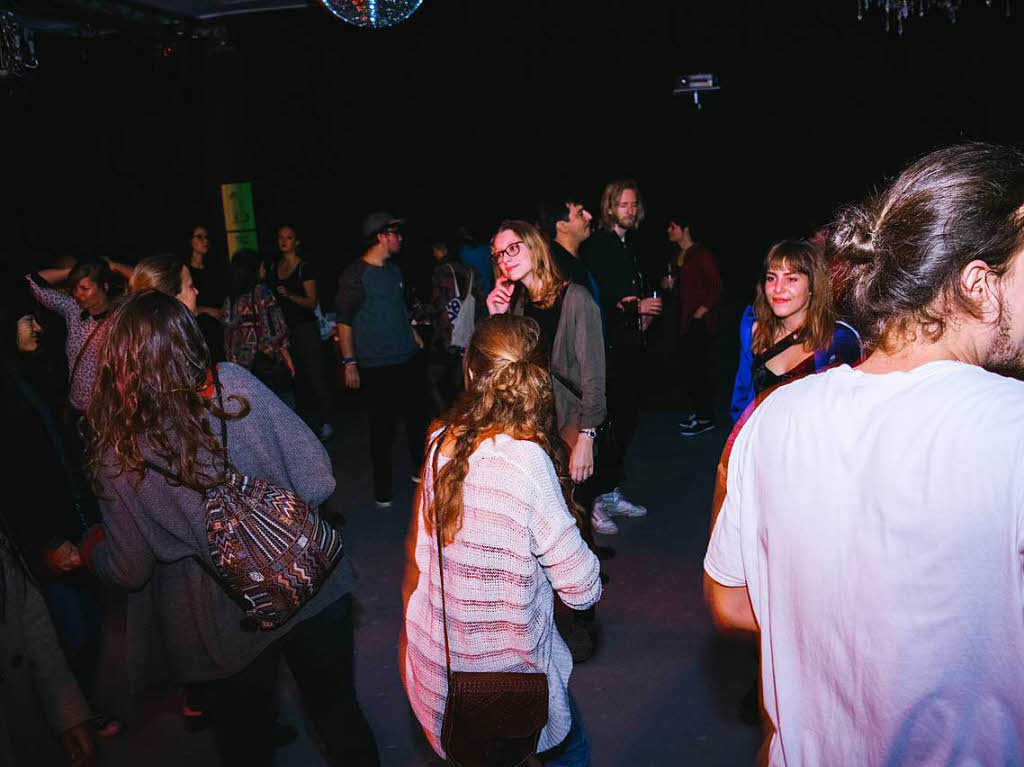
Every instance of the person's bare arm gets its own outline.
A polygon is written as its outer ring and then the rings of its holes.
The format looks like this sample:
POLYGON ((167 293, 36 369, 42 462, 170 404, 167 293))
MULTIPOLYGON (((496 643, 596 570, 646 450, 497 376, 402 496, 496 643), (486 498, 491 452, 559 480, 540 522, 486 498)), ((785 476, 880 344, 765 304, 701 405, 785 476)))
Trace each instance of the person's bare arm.
POLYGON ((289 291, 283 286, 278 286, 278 293, 295 304, 304 308, 313 309, 317 304, 318 298, 316 284, 315 280, 307 280, 302 282, 303 295, 289 291))
POLYGON ((58 284, 67 280, 71 270, 70 268, 47 268, 39 271, 38 273, 41 278, 50 285, 58 284))
POLYGON ((113 272, 129 282, 134 272, 134 268, 125 264, 114 261, 109 258, 104 258, 104 260, 112 272, 113 272))
POLYGON ((360 387, 358 368, 355 362, 355 352, 352 327, 343 323, 338 323, 336 337, 344 368, 344 378, 346 387, 356 389, 360 387), (346 364, 345 360, 350 360, 346 364))
POLYGON ((731 587, 722 585, 705 572, 703 576, 703 589, 705 600, 710 610, 715 628, 723 634, 746 636, 759 630, 750 599, 747 586, 731 587))

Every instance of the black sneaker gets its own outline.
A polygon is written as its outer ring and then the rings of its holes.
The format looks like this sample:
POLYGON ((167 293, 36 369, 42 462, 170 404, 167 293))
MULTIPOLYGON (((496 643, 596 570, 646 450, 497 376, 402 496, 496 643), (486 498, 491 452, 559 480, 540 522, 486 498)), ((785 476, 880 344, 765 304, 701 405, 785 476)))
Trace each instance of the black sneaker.
POLYGON ((715 429, 715 424, 711 421, 702 421, 698 420, 689 425, 682 425, 680 428, 680 435, 687 437, 695 436, 715 429))

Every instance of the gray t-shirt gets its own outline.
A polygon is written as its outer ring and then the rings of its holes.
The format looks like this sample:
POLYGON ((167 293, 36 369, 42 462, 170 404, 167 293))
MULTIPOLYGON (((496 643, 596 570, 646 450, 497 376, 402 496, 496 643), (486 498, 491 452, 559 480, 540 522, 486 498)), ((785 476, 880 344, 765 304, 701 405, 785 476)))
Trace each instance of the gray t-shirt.
POLYGON ((361 367, 378 367, 400 364, 410 359, 417 349, 405 305, 401 271, 390 261, 379 267, 359 258, 345 269, 340 278, 336 300, 337 322, 352 327, 356 357, 361 367))

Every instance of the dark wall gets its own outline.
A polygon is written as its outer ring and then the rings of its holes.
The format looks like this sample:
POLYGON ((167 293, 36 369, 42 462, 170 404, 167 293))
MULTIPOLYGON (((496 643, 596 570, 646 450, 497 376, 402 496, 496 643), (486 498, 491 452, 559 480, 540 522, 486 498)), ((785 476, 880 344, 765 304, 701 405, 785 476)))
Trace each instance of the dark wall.
POLYGON ((308 251, 326 265, 352 255, 357 222, 370 209, 383 207, 410 218, 410 241, 448 232, 465 219, 486 229, 502 216, 530 214, 535 199, 552 183, 568 183, 596 202, 603 181, 626 174, 639 179, 649 205, 648 236, 660 243, 663 218, 670 210, 692 215, 698 235, 720 252, 733 295, 747 295, 759 258, 773 239, 814 230, 844 202, 860 198, 909 159, 939 145, 969 138, 1021 143, 1019 20, 981 2, 968 2, 956 26, 937 13, 910 21, 903 37, 885 31, 877 13, 857 22, 853 2, 656 2, 649 0, 428 0, 407 23, 388 30, 360 30, 337 21, 318 8, 228 18, 234 51, 217 51, 209 41, 187 41, 165 56, 153 40, 129 34, 91 40, 42 37, 39 71, 7 89, 4 128, 14 199, 5 207, 8 257, 48 258, 59 252, 106 254, 130 258, 169 247, 183 248, 193 221, 220 222, 219 183, 252 179, 264 246, 274 222, 289 220, 299 227, 308 251), (670 93, 675 76, 694 71, 718 72, 723 91, 705 96, 703 112, 670 93))

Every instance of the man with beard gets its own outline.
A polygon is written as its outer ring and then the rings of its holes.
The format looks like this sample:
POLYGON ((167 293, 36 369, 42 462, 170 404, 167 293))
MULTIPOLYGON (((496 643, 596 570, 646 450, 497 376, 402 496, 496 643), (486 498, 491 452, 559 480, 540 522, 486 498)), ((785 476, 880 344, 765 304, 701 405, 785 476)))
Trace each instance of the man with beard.
POLYGON ((838 266, 836 290, 873 353, 856 369, 843 365, 780 387, 755 409, 733 443, 724 501, 704 560, 706 597, 719 629, 759 635, 765 712, 770 720, 769 765, 1020 764, 1024 746, 1024 439, 1024 384, 991 371, 1022 373, 1024 351, 1024 153, 1011 148, 974 144, 941 149, 910 165, 884 193, 843 213, 830 242, 838 266))
POLYGON ((614 515, 636 517, 645 515, 647 510, 626 500, 618 488, 624 473, 624 458, 636 427, 639 401, 646 369, 644 333, 653 317, 661 312, 661 298, 648 297, 648 286, 640 265, 640 255, 633 241, 633 234, 644 218, 644 209, 636 181, 619 179, 608 184, 602 193, 600 209, 601 228, 590 237, 584 252, 584 261, 596 280, 599 302, 605 324, 608 417, 614 431, 606 461, 603 457, 594 481, 598 494, 594 503, 592 520, 596 531, 605 534, 617 533, 617 527, 610 517, 614 515))

